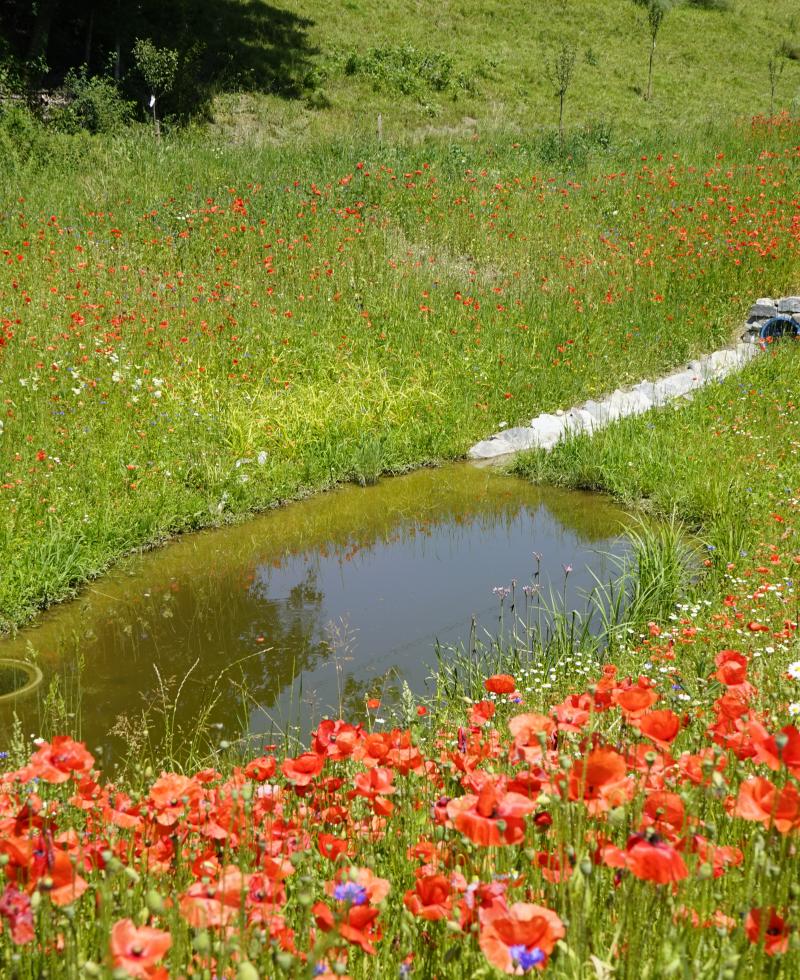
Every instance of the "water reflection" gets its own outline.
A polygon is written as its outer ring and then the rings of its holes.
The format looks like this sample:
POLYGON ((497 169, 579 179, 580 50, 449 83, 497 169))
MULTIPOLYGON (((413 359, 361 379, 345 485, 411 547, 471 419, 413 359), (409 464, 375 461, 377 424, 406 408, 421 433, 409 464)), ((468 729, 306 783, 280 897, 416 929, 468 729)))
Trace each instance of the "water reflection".
MULTIPOLYGON (((568 581, 572 595, 592 585, 586 562, 602 577, 608 572, 597 550, 611 551, 625 516, 602 497, 534 486, 490 469, 453 465, 385 480, 373 488, 348 487, 282 508, 236 527, 188 535, 161 550, 125 561, 73 602, 43 615, 37 626, 0 645, 0 656, 35 657, 46 675, 43 689, 57 675, 71 703, 80 695, 80 733, 91 745, 115 746, 108 733, 119 715, 136 716, 164 690, 182 689, 174 718, 188 733, 214 698, 208 719, 231 730, 242 724, 259 733, 301 718, 305 727, 343 702, 353 708, 388 679, 402 677, 419 690, 428 675, 436 639, 447 645, 467 638, 472 615, 491 629, 499 609, 493 586, 530 582, 535 565, 533 552, 542 554, 542 580, 561 588, 564 563, 574 566, 568 581)), ((40 720, 41 694, 16 703, 27 730, 34 731, 40 720)), ((7 727, 11 712, 4 706, 0 719, 7 727)))

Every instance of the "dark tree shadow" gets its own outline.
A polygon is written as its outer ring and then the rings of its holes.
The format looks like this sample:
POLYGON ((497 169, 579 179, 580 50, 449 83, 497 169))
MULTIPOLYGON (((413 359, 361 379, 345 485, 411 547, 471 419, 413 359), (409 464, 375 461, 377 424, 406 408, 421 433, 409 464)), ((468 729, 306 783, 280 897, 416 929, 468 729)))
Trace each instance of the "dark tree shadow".
POLYGON ((315 89, 314 56, 319 53, 307 36, 314 21, 264 0, 110 0, 42 0, 37 4, 15 0, 0 0, 0 52, 28 68, 31 79, 38 69, 37 83, 52 88, 59 86, 69 71, 86 64, 90 74, 114 75, 130 96, 147 97, 133 61, 132 50, 137 38, 150 39, 156 46, 174 49, 179 52, 179 75, 173 91, 164 101, 164 109, 182 115, 194 111, 218 91, 261 91, 289 99, 301 98, 315 89))

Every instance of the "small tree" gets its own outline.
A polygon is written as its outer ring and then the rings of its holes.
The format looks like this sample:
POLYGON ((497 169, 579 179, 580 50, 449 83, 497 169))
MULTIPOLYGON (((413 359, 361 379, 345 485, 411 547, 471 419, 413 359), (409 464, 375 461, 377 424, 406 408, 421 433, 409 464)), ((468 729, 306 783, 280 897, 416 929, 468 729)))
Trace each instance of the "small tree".
POLYGON ((545 65, 545 72, 548 79, 554 87, 556 94, 559 98, 559 136, 563 143, 563 125, 564 101, 572 80, 576 59, 576 52, 574 46, 564 41, 550 61, 545 65))
POLYGON ((633 0, 637 5, 644 8, 646 13, 648 31, 651 42, 648 71, 648 78, 645 99, 650 102, 652 96, 652 78, 654 58, 657 37, 663 21, 670 8, 675 5, 676 0, 633 0))
POLYGON ((786 61, 780 48, 768 59, 767 66, 770 88, 770 117, 774 116, 774 111, 775 95, 780 78, 785 68, 786 61))
POLYGON ((156 107, 158 98, 170 92, 174 85, 177 73, 179 57, 177 50, 166 48, 159 48, 149 39, 137 39, 133 48, 133 55, 137 70, 142 77, 150 93, 149 106, 152 110, 155 134, 160 136, 160 127, 156 107))

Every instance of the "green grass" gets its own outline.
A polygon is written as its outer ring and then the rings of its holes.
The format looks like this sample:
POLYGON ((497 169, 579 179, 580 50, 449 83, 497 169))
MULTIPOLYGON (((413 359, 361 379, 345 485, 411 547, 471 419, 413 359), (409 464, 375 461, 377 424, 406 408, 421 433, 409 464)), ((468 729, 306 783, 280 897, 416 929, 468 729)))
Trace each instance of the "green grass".
MULTIPOLYGON (((461 139, 505 127, 523 138, 557 124, 558 100, 544 70, 563 40, 576 48, 576 71, 566 99, 566 124, 580 126, 605 120, 624 129, 670 132, 692 123, 723 122, 771 111, 767 62, 781 43, 798 46, 797 10, 792 0, 734 0, 726 10, 685 3, 668 13, 659 32, 655 59, 653 100, 645 102, 649 42, 642 10, 629 0, 566 0, 556 8, 545 0, 445 0, 405 0, 388 6, 375 1, 289 0, 283 7, 313 22, 304 33, 306 47, 317 51, 310 59, 315 90, 303 101, 251 93, 220 95, 212 108, 215 124, 230 138, 285 142, 338 138, 345 132, 364 139, 374 136, 379 112, 387 139, 438 134, 461 139)), ((775 108, 796 109, 800 76, 796 61, 789 61, 776 90, 775 108)))
POLYGON ((557 445, 551 452, 521 453, 511 466, 514 472, 540 482, 607 492, 625 504, 662 517, 677 516, 705 543, 708 563, 721 572, 750 553, 764 540, 764 523, 780 526, 794 504, 800 482, 798 471, 798 418, 797 349, 792 341, 770 348, 738 374, 697 391, 691 401, 679 400, 664 408, 617 422, 599 431, 591 438, 579 436, 557 445))
POLYGON ((0 179, 6 279, 0 287, 3 424, 1 551, 15 557, 0 569, 0 622, 8 628, 61 597, 124 553, 180 531, 230 520, 313 489, 463 455, 472 443, 498 429, 666 370, 688 357, 728 342, 756 295, 792 293, 796 276, 794 124, 719 129, 707 143, 688 132, 680 144, 622 138, 576 145, 574 155, 549 157, 545 141, 455 145, 441 140, 424 147, 341 143, 312 151, 229 147, 190 133, 157 145, 134 138, 53 140, 0 179))

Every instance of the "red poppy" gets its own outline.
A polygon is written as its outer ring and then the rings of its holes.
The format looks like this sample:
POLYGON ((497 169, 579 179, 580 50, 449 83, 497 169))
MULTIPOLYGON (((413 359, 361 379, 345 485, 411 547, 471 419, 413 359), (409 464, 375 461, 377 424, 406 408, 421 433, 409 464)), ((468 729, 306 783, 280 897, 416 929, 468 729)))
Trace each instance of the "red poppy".
POLYGON ((770 736, 765 728, 758 723, 751 721, 750 728, 753 739, 754 755, 754 761, 766 763, 773 770, 779 770, 781 765, 785 765, 793 775, 800 777, 800 732, 792 725, 785 726, 777 736, 770 736))
POLYGON ((613 749, 606 747, 600 747, 592 750, 586 757, 576 760, 569 773, 569 798, 574 801, 583 800, 592 813, 602 812, 631 798, 634 790, 633 784, 627 777, 627 767, 625 758, 613 749))
POLYGON ((260 782, 262 782, 270 778, 275 774, 276 768, 276 761, 274 757, 270 756, 262 756, 249 762, 245 769, 245 776, 250 779, 260 782))
POLYGON ((788 833, 796 826, 800 826, 800 793, 794 785, 788 784, 779 790, 769 779, 761 777, 751 777, 741 783, 737 799, 731 808, 733 814, 747 820, 761 822, 768 830, 772 825, 781 833, 788 833))
POLYGON ((634 834, 629 838, 625 851, 608 844, 602 851, 602 859, 609 867, 626 868, 637 878, 659 884, 674 884, 688 876, 688 870, 680 852, 654 834, 649 836, 634 834))
POLYGON ((520 843, 525 837, 525 816, 536 809, 536 802, 516 792, 507 792, 503 781, 487 780, 477 796, 470 794, 448 801, 447 814, 457 830, 479 845, 486 846, 506 845, 520 843))
POLYGON ((715 657, 715 663, 718 669, 713 676, 726 686, 736 686, 746 682, 747 660, 739 651, 729 650, 723 650, 715 657))
POLYGON ((680 732, 681 726, 680 717, 674 712, 668 709, 650 711, 643 715, 634 723, 642 735, 650 739, 661 748, 667 748, 680 732))
POLYGON ((340 838, 330 834, 321 832, 318 836, 317 841, 317 846, 320 854, 332 861, 336 861, 343 855, 348 854, 349 844, 347 839, 340 838))
POLYGON ((55 736, 51 743, 43 742, 32 756, 28 765, 16 775, 25 782, 37 778, 50 783, 64 783, 72 777, 89 773, 94 765, 94 757, 89 753, 84 744, 66 736, 55 736))
POLYGON ((18 945, 27 943, 34 939, 35 933, 31 901, 28 894, 9 883, 0 897, 0 917, 7 922, 10 930, 12 941, 18 945))
POLYGON ((508 721, 509 729, 514 739, 514 749, 512 753, 512 761, 518 758, 524 759, 528 762, 535 762, 541 759, 545 746, 551 742, 556 730, 556 726, 553 720, 545 715, 534 713, 519 714, 508 721))
POLYGON ((488 677, 484 682, 484 687, 487 692, 498 694, 510 694, 516 692, 516 682, 512 675, 505 674, 498 674, 488 677))
POLYGON ((131 919, 125 919, 117 922, 111 929, 110 948, 114 967, 122 967, 129 976, 137 978, 152 978, 155 965, 171 947, 172 939, 168 932, 146 926, 136 927, 131 919))
POLYGON ((652 826, 657 832, 674 840, 683 832, 686 822, 686 815, 684 802, 678 794, 662 790, 658 790, 649 794, 643 807, 642 822, 643 827, 652 826))
POLYGON ((295 758, 284 758, 281 768, 285 778, 297 787, 304 787, 309 785, 322 771, 325 761, 325 756, 312 752, 306 752, 295 758))
POLYGON ((380 928, 376 921, 380 911, 368 904, 347 904, 340 914, 335 915, 326 903, 319 901, 311 908, 316 924, 324 932, 334 931, 348 943, 359 946, 366 953, 375 955, 376 949, 373 943, 381 938, 380 928))
MULTIPOLYGON (((362 734, 360 726, 354 726, 343 721, 326 719, 321 722, 313 735, 311 748, 313 752, 337 761, 346 758, 352 754, 357 744, 361 740, 362 734)), ((376 706, 381 705, 378 701, 376 706)))
POLYGON ((413 915, 432 921, 448 917, 452 908, 451 898, 453 890, 449 879, 440 874, 424 874, 418 877, 414 888, 406 892, 403 900, 406 907, 413 915))
POLYGON ((630 687, 616 690, 613 695, 613 701, 618 705, 629 720, 639 717, 649 710, 659 699, 657 692, 650 686, 650 682, 641 677, 638 682, 630 687))
POLYGON ((496 710, 494 702, 484 700, 477 703, 471 708, 469 716, 469 722, 471 726, 478 727, 483 727, 494 715, 496 710))
POLYGON ((750 911, 745 922, 745 931, 751 943, 763 943, 766 954, 770 956, 787 952, 791 930, 783 917, 779 915, 773 907, 766 910, 757 908, 750 911))
POLYGON ((517 974, 526 972, 533 967, 543 969, 558 940, 562 939, 566 933, 562 922, 557 914, 543 906, 519 902, 507 907, 499 902, 479 911, 480 930, 479 935, 480 948, 491 965, 508 974, 517 974))

